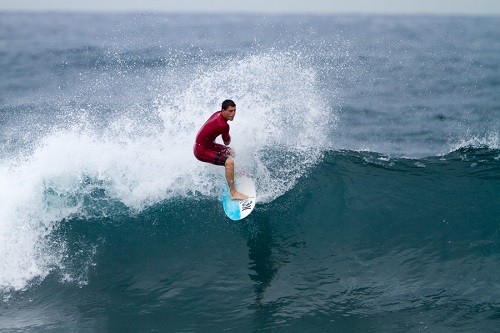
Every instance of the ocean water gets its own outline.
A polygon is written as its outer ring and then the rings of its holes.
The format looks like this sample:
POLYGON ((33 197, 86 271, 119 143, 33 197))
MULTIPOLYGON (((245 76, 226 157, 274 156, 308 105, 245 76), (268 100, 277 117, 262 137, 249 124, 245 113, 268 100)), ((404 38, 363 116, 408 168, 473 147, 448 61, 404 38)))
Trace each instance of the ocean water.
POLYGON ((0 13, 0 332, 20 332, 498 332, 500 324, 500 17, 386 16, 313 16, 19 13, 0 13), (224 169, 196 161, 191 148, 199 127, 226 97, 236 100, 237 114, 231 128, 237 169, 248 171, 256 179, 258 198, 256 209, 246 220, 234 222, 225 217, 219 198, 224 169))

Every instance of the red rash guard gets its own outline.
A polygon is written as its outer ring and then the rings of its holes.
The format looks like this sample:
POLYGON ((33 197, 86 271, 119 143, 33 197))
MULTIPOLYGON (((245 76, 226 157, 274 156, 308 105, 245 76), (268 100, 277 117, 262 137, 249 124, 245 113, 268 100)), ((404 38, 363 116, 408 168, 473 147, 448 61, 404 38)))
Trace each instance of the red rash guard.
POLYGON ((221 134, 224 143, 228 144, 231 139, 229 133, 229 125, 226 119, 222 116, 221 111, 217 111, 208 119, 197 134, 193 150, 196 158, 201 161, 217 165, 224 165, 229 155, 229 148, 223 145, 215 143, 216 138, 221 134))

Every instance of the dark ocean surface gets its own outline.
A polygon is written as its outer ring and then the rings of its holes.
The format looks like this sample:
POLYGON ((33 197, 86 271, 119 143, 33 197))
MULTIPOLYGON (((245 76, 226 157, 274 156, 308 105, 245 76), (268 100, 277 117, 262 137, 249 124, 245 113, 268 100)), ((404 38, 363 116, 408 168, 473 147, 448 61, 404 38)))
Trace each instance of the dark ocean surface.
POLYGON ((0 13, 0 332, 499 332, 500 322, 500 17, 386 16, 316 16, 0 13), (254 213, 236 223, 225 217, 219 197, 224 178, 222 168, 198 162, 191 153, 196 131, 226 97, 236 100, 238 114, 230 125, 237 169, 251 173, 257 184, 258 202, 254 213))

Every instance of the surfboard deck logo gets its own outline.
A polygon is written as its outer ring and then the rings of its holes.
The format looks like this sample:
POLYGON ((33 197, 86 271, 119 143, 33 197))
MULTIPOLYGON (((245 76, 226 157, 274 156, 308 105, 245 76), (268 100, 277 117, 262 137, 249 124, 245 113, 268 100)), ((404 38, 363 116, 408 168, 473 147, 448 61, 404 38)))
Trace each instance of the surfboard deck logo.
POLYGON ((240 220, 248 216, 252 212, 255 207, 256 199, 256 193, 255 184, 252 178, 248 175, 244 173, 235 174, 235 185, 238 191, 250 197, 245 200, 235 200, 231 199, 230 195, 229 188, 225 182, 222 188, 222 194, 221 199, 223 208, 225 213, 230 219, 235 221, 240 220))

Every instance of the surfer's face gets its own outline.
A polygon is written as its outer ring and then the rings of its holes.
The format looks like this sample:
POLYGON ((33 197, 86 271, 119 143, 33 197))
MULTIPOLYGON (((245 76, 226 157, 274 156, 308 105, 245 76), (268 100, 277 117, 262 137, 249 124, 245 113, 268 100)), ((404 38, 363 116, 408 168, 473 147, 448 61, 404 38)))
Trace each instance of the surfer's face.
POLYGON ((226 110, 222 109, 222 116, 227 120, 233 121, 232 120, 234 119, 236 111, 236 107, 228 107, 226 110))

